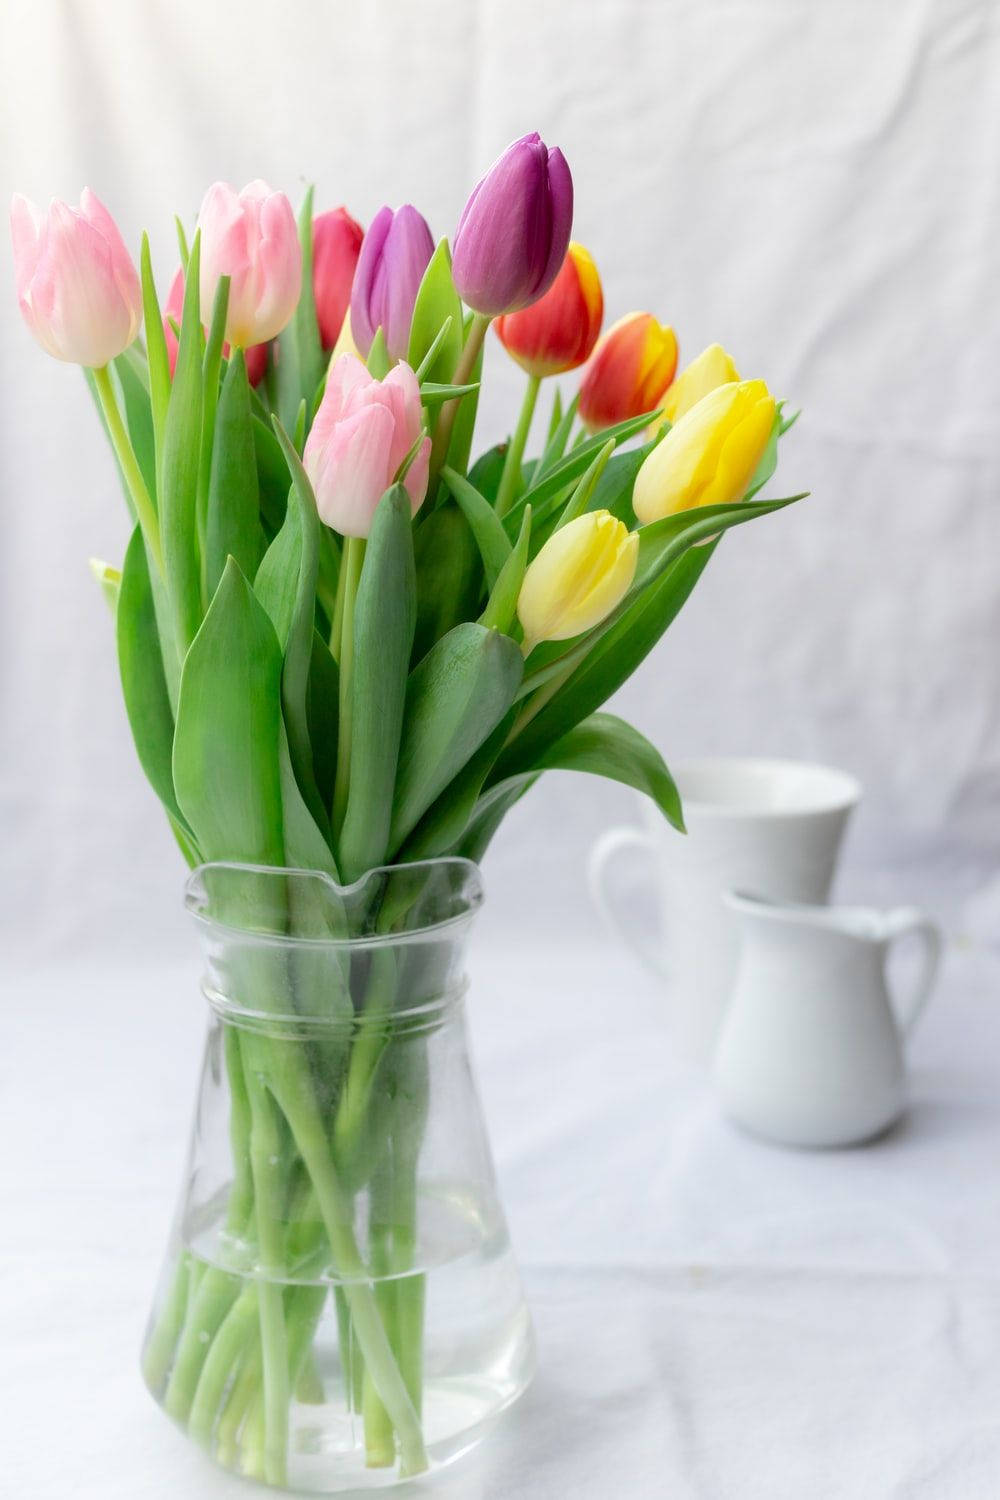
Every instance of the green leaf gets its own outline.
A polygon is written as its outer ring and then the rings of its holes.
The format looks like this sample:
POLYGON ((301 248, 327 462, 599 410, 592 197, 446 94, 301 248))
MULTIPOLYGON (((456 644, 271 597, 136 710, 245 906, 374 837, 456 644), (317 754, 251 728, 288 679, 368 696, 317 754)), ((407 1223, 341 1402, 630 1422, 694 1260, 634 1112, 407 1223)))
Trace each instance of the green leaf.
POLYGON ((314 632, 310 667, 307 701, 308 730, 312 750, 314 774, 321 801, 326 808, 332 804, 335 782, 339 711, 339 674, 337 666, 327 643, 318 632, 314 632))
POLYGON ((474 488, 493 505, 495 503, 504 466, 507 443, 500 443, 483 453, 469 471, 467 478, 474 488))
POLYGON ((496 580, 486 607, 479 620, 482 625, 510 634, 516 622, 516 608, 528 561, 531 535, 532 513, 529 505, 524 509, 521 530, 516 543, 496 580))
MULTIPOLYGON (((170 393, 170 377, 169 360, 160 307, 155 286, 148 235, 143 233, 140 259, 144 331, 148 365, 151 418, 155 436, 155 450, 157 455, 162 451, 166 418, 170 393)), ((150 494, 156 494, 156 483, 150 489, 150 494)))
POLYGON ((535 769, 557 769, 587 772, 615 780, 647 795, 657 804, 670 823, 680 831, 685 831, 679 794, 660 753, 638 730, 616 716, 605 713, 593 713, 547 749, 535 762, 535 769))
POLYGON ((770 501, 760 502, 742 502, 695 507, 670 515, 639 529, 639 559, 631 591, 633 595, 647 587, 686 550, 700 542, 706 541, 724 531, 784 508, 806 496, 798 495, 770 501))
POLYGON ((174 222, 182 270, 187 274, 190 256, 190 252, 186 232, 182 221, 179 216, 175 215, 174 222))
POLYGON ((149 393, 139 374, 127 356, 129 351, 113 361, 124 404, 125 421, 144 483, 155 504, 157 485, 155 439, 149 393))
POLYGON ((660 433, 652 441, 637 448, 616 452, 599 478, 587 506, 588 511, 606 509, 630 529, 634 528, 636 520, 632 505, 632 498, 636 477, 644 461, 660 440, 660 433))
POLYGON ((494 835, 505 817, 516 803, 536 782, 540 773, 528 772, 511 778, 485 792, 479 799, 462 838, 449 852, 477 863, 481 862, 494 835))
POLYGON ((287 510, 295 513, 300 541, 296 592, 283 644, 282 702, 292 762, 303 797, 320 827, 326 827, 326 813, 317 788, 313 769, 308 720, 308 683, 314 632, 320 525, 311 484, 288 436, 275 417, 275 428, 293 482, 287 510))
POLYGON ((205 545, 215 442, 215 432, 219 395, 221 365, 230 288, 230 277, 219 278, 214 300, 212 318, 203 358, 203 393, 197 505, 198 540, 203 564, 203 596, 206 603, 213 593, 225 561, 225 554, 212 577, 207 576, 205 545))
POLYGON ((407 355, 407 359, 412 368, 421 370, 420 379, 443 383, 450 381, 460 358, 463 346, 462 307, 452 279, 450 250, 446 239, 442 239, 438 244, 424 273, 414 305, 407 355), (442 339, 441 332, 447 323, 447 331, 442 339), (436 345, 436 352, 428 359, 436 345))
POLYGON ((172 777, 172 751, 174 736, 174 719, 167 687, 145 546, 139 526, 135 526, 123 562, 116 617, 117 650, 124 702, 140 765, 164 807, 181 827, 190 833, 180 811, 172 777))
POLYGON ((421 385, 420 392, 421 400, 425 408, 430 408, 438 406, 449 400, 463 396, 479 389, 478 383, 460 385, 440 384, 425 382, 421 385))
POLYGON ((477 613, 483 593, 483 570, 479 550, 466 517, 454 503, 450 502, 419 517, 414 534, 414 546, 417 582, 417 620, 412 657, 414 663, 422 659, 432 645, 456 625, 477 613))
POLYGON ((456 415, 446 457, 446 463, 453 470, 464 474, 468 466, 477 414, 485 348, 481 347, 468 377, 474 387, 471 394, 459 399, 456 415))
POLYGON ((277 414, 287 432, 293 431, 301 400, 305 400, 308 413, 312 413, 315 394, 325 370, 325 360, 318 323, 313 284, 313 187, 309 186, 305 195, 298 222, 302 259, 301 291, 295 315, 278 337, 275 367, 275 383, 277 414))
POLYGON ((281 652, 270 620, 234 561, 230 560, 203 622, 185 659, 181 680, 173 755, 173 778, 178 803, 206 861, 231 861, 280 866, 284 859, 281 782, 279 765, 281 652))
POLYGON ((614 439, 609 439, 596 455, 580 479, 560 515, 554 530, 559 529, 588 510, 597 484, 605 469, 615 448, 614 439))
POLYGON ((392 361, 390 357, 383 332, 380 326, 376 331, 368 356, 366 363, 367 370, 375 379, 380 380, 384 379, 392 367, 392 361))
POLYGON ((591 649, 566 683, 514 738, 497 767, 497 780, 533 768, 548 747, 596 710, 627 680, 667 629, 691 593, 713 553, 714 543, 687 552, 653 585, 639 594, 591 649))
POLYGON ((442 324, 429 347, 415 368, 415 373, 419 384, 431 378, 431 373, 438 355, 449 336, 451 329, 454 325, 455 320, 450 314, 442 324))
POLYGON ((388 855, 397 850, 429 808, 507 714, 520 684, 523 668, 520 650, 508 637, 470 622, 458 626, 438 642, 410 675, 396 783, 395 800, 388 855))
POLYGON ((401 863, 432 858, 447 854, 465 835, 480 802, 484 784, 503 747, 516 714, 511 710, 423 816, 397 856, 401 863))
POLYGON ((547 469, 541 479, 534 475, 531 485, 507 513, 506 522, 510 526, 520 510, 527 502, 532 504, 537 524, 547 516, 552 508, 557 506, 560 494, 582 475, 609 439, 618 445, 647 428, 655 413, 646 413, 607 429, 579 444, 566 456, 547 469))
POLYGON ((539 481, 558 461, 562 460, 577 413, 579 398, 578 394, 574 396, 564 412, 562 413, 558 390, 553 409, 553 415, 545 448, 537 466, 534 478, 539 481))
POLYGON ((416 585, 410 499, 403 485, 396 485, 383 496, 376 509, 368 539, 354 610, 354 667, 351 688, 351 769, 347 805, 339 842, 339 861, 344 880, 350 883, 385 861, 416 616, 416 585))
POLYGON ((191 251, 177 359, 165 426, 159 511, 166 577, 180 656, 184 656, 200 625, 202 615, 200 565, 197 545, 196 514, 201 432, 202 389, 202 330, 199 300, 200 235, 196 234, 191 251))
POLYGON ((323 871, 339 881, 337 865, 326 838, 314 820, 300 792, 292 764, 286 733, 282 724, 279 731, 279 772, 281 792, 284 847, 284 863, 291 868, 323 871))
MULTIPOLYGON (((277 533, 284 521, 289 482, 288 470, 281 447, 269 423, 269 417, 265 421, 255 412, 252 418, 252 426, 257 467, 261 515, 272 535, 277 533)), ((255 404, 252 391, 250 403, 255 404)))
POLYGON ((492 589, 500 572, 511 553, 512 545, 500 519, 489 502, 460 474, 446 465, 441 472, 441 477, 465 515, 480 550, 488 588, 492 589))
POLYGON ((270 618, 283 653, 287 645, 299 593, 302 550, 302 521, 300 505, 288 503, 283 525, 265 553, 254 579, 254 591, 270 618))
POLYGON ((218 402, 211 466, 205 536, 205 574, 208 597, 213 596, 229 556, 233 557, 246 577, 254 578, 261 560, 262 538, 260 525, 256 457, 249 399, 249 387, 243 350, 236 349, 229 361, 218 402))

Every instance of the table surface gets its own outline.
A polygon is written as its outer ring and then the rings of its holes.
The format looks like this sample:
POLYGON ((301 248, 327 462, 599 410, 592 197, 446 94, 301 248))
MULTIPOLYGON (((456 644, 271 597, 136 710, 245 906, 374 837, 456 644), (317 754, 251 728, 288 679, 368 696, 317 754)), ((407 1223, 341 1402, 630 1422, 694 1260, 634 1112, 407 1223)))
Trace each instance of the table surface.
MULTIPOLYGON (((466 1500, 653 1500, 997 1500, 1000 1472, 1000 955, 950 950, 938 994, 912 1045, 912 1104, 903 1122, 876 1144, 847 1152, 791 1153, 750 1141, 722 1121, 706 1080, 673 1056, 658 990, 608 944, 579 948, 473 948, 470 1008, 478 1072, 504 1200, 537 1327, 541 1370, 529 1393, 478 1453, 431 1481, 394 1492, 466 1500)), ((180 1177, 204 1019, 194 966, 116 969, 79 964, 15 974, 0 1065, 5 1148, 0 1290, 3 1335, 0 1494, 29 1500, 248 1500, 254 1489, 216 1469, 172 1428, 147 1396, 137 1373, 137 1348, 180 1177)))

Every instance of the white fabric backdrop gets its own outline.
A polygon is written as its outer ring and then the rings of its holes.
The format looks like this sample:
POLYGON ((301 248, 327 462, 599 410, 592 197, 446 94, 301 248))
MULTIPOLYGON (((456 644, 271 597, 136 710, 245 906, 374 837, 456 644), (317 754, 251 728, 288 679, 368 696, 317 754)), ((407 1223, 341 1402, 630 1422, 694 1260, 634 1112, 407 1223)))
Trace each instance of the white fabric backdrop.
MULTIPOLYGON (((583 0, 571 7, 520 0, 268 4, 177 0, 7 0, 0 16, 0 189, 72 197, 88 182, 111 205, 132 244, 148 225, 161 282, 173 272, 172 211, 191 219, 208 181, 262 176, 296 196, 314 180, 320 207, 344 201, 366 222, 382 202, 415 201, 438 232, 451 231, 470 184, 509 139, 535 126, 568 154, 577 184, 576 236, 592 249, 604 277, 608 318, 645 306, 676 325, 685 359, 714 337, 806 413, 784 451, 780 489, 812 488, 810 503, 730 537, 671 637, 622 694, 618 706, 674 756, 706 751, 784 754, 841 762, 864 778, 869 795, 850 838, 848 879, 854 893, 932 891, 949 914, 988 935, 1000 895, 991 885, 1000 833, 1000 591, 998 587, 1000 335, 996 233, 1000 216, 1000 12, 987 0, 824 0, 583 0)), ((0 506, 2 916, 8 948, 41 942, 51 952, 174 941, 180 861, 135 763, 119 699, 109 622, 85 567, 88 554, 119 557, 126 531, 111 467, 80 376, 37 351, 16 315, 6 241, 0 276, 0 506)), ((555 776, 512 816, 489 863, 494 919, 571 929, 587 921, 580 858, 603 823, 629 810, 627 795, 600 782, 555 776)), ((501 437, 519 393, 518 374, 494 346, 481 438, 501 437)))

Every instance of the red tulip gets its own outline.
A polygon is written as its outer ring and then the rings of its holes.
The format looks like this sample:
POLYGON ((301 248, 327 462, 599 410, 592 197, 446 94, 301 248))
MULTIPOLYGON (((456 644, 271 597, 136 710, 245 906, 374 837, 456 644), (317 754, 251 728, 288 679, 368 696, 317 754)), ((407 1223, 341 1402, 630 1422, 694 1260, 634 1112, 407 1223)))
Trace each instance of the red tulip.
POLYGON ((330 351, 336 345, 350 301, 352 284, 363 238, 363 230, 343 206, 318 215, 313 222, 313 288, 319 327, 323 348, 330 351))
POLYGON ((673 379, 677 361, 677 342, 672 328, 659 324, 651 314, 637 312, 626 315, 610 328, 598 344, 581 384, 579 400, 579 415, 587 427, 594 432, 655 409, 673 379))
POLYGON ((505 349, 530 375, 540 378, 572 370, 588 360, 597 340, 603 315, 603 294, 597 269, 588 251, 581 245, 571 242, 565 259, 551 287, 539 300, 522 310, 500 316, 493 325, 505 349))

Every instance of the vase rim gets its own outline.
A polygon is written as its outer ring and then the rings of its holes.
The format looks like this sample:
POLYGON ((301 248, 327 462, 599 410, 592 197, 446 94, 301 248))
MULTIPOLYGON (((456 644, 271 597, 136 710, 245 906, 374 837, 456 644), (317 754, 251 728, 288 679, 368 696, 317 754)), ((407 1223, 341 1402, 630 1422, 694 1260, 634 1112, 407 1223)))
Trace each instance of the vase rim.
POLYGON ((269 865, 227 860, 205 861, 192 869, 184 885, 184 909, 200 925, 211 930, 230 933, 255 943, 347 950, 406 945, 436 938, 439 934, 468 924, 483 904, 485 894, 481 871, 475 862, 460 856, 442 856, 423 860, 375 866, 353 882, 341 884, 325 871, 302 867, 269 865), (383 890, 391 876, 429 874, 448 871, 452 880, 446 891, 450 905, 445 915, 433 920, 424 920, 398 931, 363 931, 342 936, 327 932, 318 935, 289 932, 223 918, 210 911, 206 881, 214 874, 281 879, 316 885, 331 905, 343 911, 352 901, 360 903, 367 887, 376 892, 381 882, 383 890))

